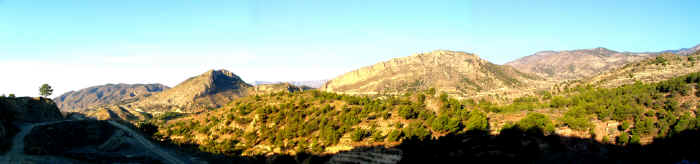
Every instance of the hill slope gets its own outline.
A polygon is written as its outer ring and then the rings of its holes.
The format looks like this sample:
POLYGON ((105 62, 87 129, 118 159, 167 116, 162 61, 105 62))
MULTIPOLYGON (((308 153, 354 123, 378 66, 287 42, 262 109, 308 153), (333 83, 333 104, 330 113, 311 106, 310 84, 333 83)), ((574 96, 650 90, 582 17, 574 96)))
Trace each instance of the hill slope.
POLYGON ((179 84, 173 88, 146 98, 142 100, 135 102, 134 105, 141 107, 145 110, 150 110, 179 109, 190 112, 194 110, 201 110, 201 108, 215 108, 227 103, 234 98, 246 95, 247 89, 252 87, 252 86, 244 82, 241 78, 229 71, 225 70, 212 70, 194 77, 192 77, 179 84))
POLYGON ((682 75, 700 71, 700 61, 698 61, 700 55, 699 51, 685 56, 680 56, 673 54, 663 54, 656 57, 625 65, 624 67, 618 68, 581 81, 583 84, 587 84, 604 87, 615 87, 627 84, 631 84, 640 81, 646 83, 652 83, 670 79, 682 75))
POLYGON ((524 87, 541 80, 537 77, 522 73, 509 66, 500 66, 484 60, 473 54, 462 52, 437 50, 429 53, 416 54, 408 57, 397 58, 353 71, 332 79, 320 89, 324 91, 351 94, 396 94, 433 88, 457 97, 466 97, 477 96, 479 92, 485 92, 499 89, 504 90, 524 87))
POLYGON ((124 100, 136 98, 142 96, 148 96, 154 93, 169 89, 167 86, 160 84, 105 84, 107 85, 94 86, 76 91, 72 91, 65 93, 54 99, 57 105, 62 111, 73 112, 77 112, 85 110, 91 106, 117 103, 124 100))
POLYGON ((654 56, 654 53, 623 53, 610 50, 603 48, 588 49, 567 51, 542 51, 505 64, 513 67, 521 71, 534 74, 555 80, 573 80, 596 75, 598 73, 617 68, 625 64, 643 60, 654 56))

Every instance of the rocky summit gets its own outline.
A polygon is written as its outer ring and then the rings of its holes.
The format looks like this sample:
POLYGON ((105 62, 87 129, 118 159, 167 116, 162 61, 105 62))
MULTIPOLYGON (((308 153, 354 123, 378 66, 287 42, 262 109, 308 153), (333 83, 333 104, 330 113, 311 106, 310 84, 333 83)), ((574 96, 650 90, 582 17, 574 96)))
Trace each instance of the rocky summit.
POLYGON ((184 111, 197 110, 203 108, 215 108, 227 103, 236 97, 246 95, 247 89, 253 87, 246 83, 239 77, 230 71, 224 70, 211 70, 199 75, 188 79, 171 89, 153 95, 140 101, 134 103, 134 105, 142 107, 145 110, 156 109, 162 107, 169 107, 181 109, 184 111))
POLYGON ((494 64, 480 58, 476 55, 464 52, 440 50, 417 54, 411 56, 394 59, 358 69, 335 78, 326 83, 320 90, 332 92, 351 94, 397 94, 434 88, 441 92, 445 92, 453 96, 464 97, 476 96, 480 93, 496 90, 507 90, 522 87, 540 80, 542 78, 520 72, 511 67, 494 64))

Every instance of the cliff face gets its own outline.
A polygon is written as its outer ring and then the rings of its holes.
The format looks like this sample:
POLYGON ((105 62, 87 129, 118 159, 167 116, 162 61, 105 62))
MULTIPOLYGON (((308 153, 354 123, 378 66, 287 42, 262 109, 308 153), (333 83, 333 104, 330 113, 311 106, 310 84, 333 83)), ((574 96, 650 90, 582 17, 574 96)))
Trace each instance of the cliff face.
POLYGON ((64 94, 54 99, 59 108, 63 111, 70 112, 80 112, 86 110, 90 107, 99 105, 112 104, 131 99, 136 99, 136 98, 149 96, 154 93, 169 89, 167 86, 160 84, 109 84, 105 85, 95 86, 76 91, 72 91, 64 94))
POLYGON ((447 93, 451 95, 469 97, 481 92, 497 90, 504 90, 520 88, 539 80, 541 78, 520 72, 509 66, 503 66, 494 64, 482 59, 475 55, 463 52, 439 50, 432 52, 412 55, 408 57, 397 58, 370 66, 364 67, 354 71, 347 73, 329 81, 320 89, 324 91, 354 94, 399 94, 407 91, 422 90, 433 88, 447 93))
POLYGON ((13 119, 8 121, 31 122, 35 122, 54 121, 63 119, 62 115, 54 102, 51 99, 41 98, 21 97, 19 98, 0 98, 0 110, 3 110, 0 113, 12 113, 12 117, 1 117, 4 119, 13 119))
POLYGON ((563 80, 575 80, 596 75, 599 73, 618 68, 626 64, 643 60, 658 55, 655 53, 622 53, 602 48, 566 51, 546 51, 538 52, 533 55, 527 56, 505 64, 513 67, 521 71, 534 74, 554 80, 558 81, 563 80))

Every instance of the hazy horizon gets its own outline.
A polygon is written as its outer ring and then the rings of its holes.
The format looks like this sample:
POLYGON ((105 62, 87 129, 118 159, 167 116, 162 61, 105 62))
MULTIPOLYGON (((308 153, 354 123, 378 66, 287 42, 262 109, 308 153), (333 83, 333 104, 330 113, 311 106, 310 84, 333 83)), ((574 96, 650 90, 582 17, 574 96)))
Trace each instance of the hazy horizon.
POLYGON ((200 2, 178 1, 44 1, 40 3, 35 1, 0 0, 0 68, 5 78, 0 81, 0 94, 14 93, 20 96, 37 96, 40 84, 47 83, 55 88, 54 97, 69 91, 110 83, 160 83, 172 87, 188 78, 213 69, 225 69, 233 72, 249 83, 256 81, 300 81, 329 79, 358 68, 394 58, 439 49, 470 52, 494 63, 501 64, 544 50, 569 50, 602 47, 617 51, 650 52, 688 48, 699 44, 700 30, 699 15, 700 2, 694 1, 655 2, 621 1, 562 2, 556 1, 525 2, 453 1, 410 2, 400 1, 364 1, 342 2, 308 1, 216 1, 200 2))

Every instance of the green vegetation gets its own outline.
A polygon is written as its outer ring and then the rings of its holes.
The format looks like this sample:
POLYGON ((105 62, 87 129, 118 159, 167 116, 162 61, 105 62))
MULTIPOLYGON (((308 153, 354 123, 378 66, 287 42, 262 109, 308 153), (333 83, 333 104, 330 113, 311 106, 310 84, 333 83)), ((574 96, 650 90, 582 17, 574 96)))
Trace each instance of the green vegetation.
POLYGON ((220 149, 222 144, 236 143, 235 148, 249 154, 263 153, 251 150, 257 145, 267 145, 285 152, 290 151, 298 151, 320 153, 327 147, 338 145, 345 136, 352 142, 394 142, 409 138, 424 140, 432 136, 466 132, 468 130, 488 131, 488 121, 486 113, 479 111, 473 101, 460 101, 449 98, 445 93, 435 97, 434 89, 410 94, 380 98, 344 95, 315 91, 307 91, 291 93, 282 92, 248 97, 238 99, 219 109, 207 113, 185 117, 178 113, 165 113, 154 118, 156 120, 176 120, 170 121, 153 121, 162 126, 156 136, 163 138, 173 137, 173 142, 180 144, 195 144, 205 147, 206 152, 225 154, 220 149), (426 109, 427 98, 440 104, 438 112, 426 109), (380 127, 378 122, 388 123, 380 127))
MULTIPOLYGON (((542 130, 546 134, 551 134, 553 133, 555 129, 554 125, 549 117, 543 114, 539 113, 528 113, 527 116, 519 121, 514 125, 510 125, 518 128, 524 131, 537 133, 539 131, 537 130, 542 130)), ((507 126, 503 128, 506 129, 510 126, 507 126)))
POLYGON ((561 93, 542 92, 535 95, 517 98, 508 104, 495 104, 489 101, 468 99, 460 100, 453 99, 444 93, 438 93, 433 89, 396 96, 386 96, 374 97, 343 95, 312 90, 292 93, 283 92, 252 96, 238 99, 221 108, 205 113, 185 117, 177 113, 165 113, 154 118, 159 125, 160 129, 155 135, 164 138, 172 139, 175 143, 199 145, 201 150, 217 154, 229 155, 239 152, 245 154, 259 154, 270 153, 258 148, 263 146, 285 153, 293 152, 322 153, 329 147, 341 145, 371 145, 385 143, 399 142, 409 139, 421 141, 450 134, 462 134, 472 131, 489 132, 489 116, 494 114, 505 115, 528 111, 526 117, 514 123, 507 124, 502 129, 515 128, 523 131, 536 133, 541 130, 547 135, 554 133, 556 127, 565 126, 577 131, 587 132, 595 137, 593 120, 607 121, 611 120, 622 123, 618 128, 621 136, 603 136, 604 142, 615 142, 622 145, 641 143, 643 138, 651 137, 661 138, 677 134, 683 131, 700 127, 700 122, 690 109, 697 104, 687 100, 697 100, 694 94, 690 94, 700 82, 700 73, 695 73, 654 84, 637 83, 614 88, 595 88, 591 86, 583 86, 561 93), (554 114, 541 114, 550 111, 554 114))
POLYGON ((52 95, 53 91, 52 87, 48 84, 43 84, 40 88, 40 90, 39 88, 40 94, 41 96, 46 98, 51 95, 52 95))

